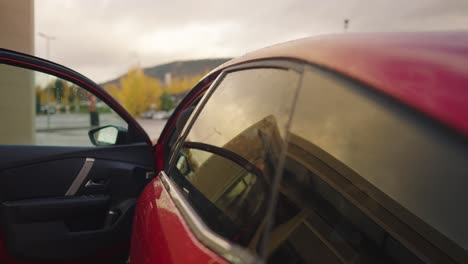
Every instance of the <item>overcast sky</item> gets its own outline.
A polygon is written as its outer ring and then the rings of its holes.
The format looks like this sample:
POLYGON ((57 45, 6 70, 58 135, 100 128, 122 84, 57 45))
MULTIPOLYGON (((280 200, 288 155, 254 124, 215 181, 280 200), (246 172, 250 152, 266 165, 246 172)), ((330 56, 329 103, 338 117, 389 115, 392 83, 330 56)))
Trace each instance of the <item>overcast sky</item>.
MULTIPOLYGON (((176 60, 189 59, 239 56, 246 52, 280 42, 308 36, 343 32, 343 22, 346 17, 350 20, 349 32, 378 31, 464 30, 468 30, 468 0, 223 0, 126 0, 35 0, 35 30, 54 36, 56 40, 51 41, 51 60, 72 68, 98 82, 114 78, 138 63, 143 66, 151 66, 176 60)), ((44 39, 36 35, 36 56, 46 57, 46 47, 44 39)))

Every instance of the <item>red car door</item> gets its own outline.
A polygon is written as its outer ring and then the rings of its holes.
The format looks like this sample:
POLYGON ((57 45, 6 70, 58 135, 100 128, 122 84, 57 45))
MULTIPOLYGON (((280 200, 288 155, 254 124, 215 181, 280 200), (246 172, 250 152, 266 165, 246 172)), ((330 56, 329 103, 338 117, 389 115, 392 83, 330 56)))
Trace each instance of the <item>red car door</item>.
POLYGON ((465 53, 466 38, 458 33, 430 34, 393 34, 331 37, 295 41, 261 50, 232 61, 207 77, 192 91, 175 113, 161 136, 155 149, 158 176, 146 187, 137 204, 129 260, 134 264, 159 263, 205 263, 230 262, 237 263, 261 261, 277 263, 468 263, 466 225, 464 210, 467 153, 464 115, 467 104, 460 95, 465 94, 466 72, 459 67, 465 53))
POLYGON ((137 198, 154 175, 154 163, 151 142, 142 128, 115 100, 96 84, 83 76, 65 67, 27 55, 0 48, 0 208, 1 212, 0 263, 12 264, 17 263, 123 263, 127 260, 132 223, 137 198))
POLYGON ((215 71, 199 83, 177 108, 161 135, 155 149, 155 155, 160 158, 156 168, 159 174, 145 189, 138 202, 132 234, 130 262, 134 264, 165 263, 250 263, 259 261, 268 223, 267 210, 270 201, 273 178, 281 169, 281 150, 284 146, 285 127, 288 122, 300 76, 300 65, 285 62, 271 61, 248 64, 223 71, 215 71), (261 100, 268 97, 269 101, 261 100))
POLYGON ((220 72, 215 72, 196 85, 176 108, 173 115, 169 119, 155 146, 153 154, 156 158, 156 170, 159 174, 144 190, 138 201, 132 232, 130 262, 131 263, 227 263, 224 258, 207 247, 194 236, 177 207, 173 198, 169 193, 170 187, 163 179, 164 175, 164 167, 169 161, 170 150, 174 145, 185 124, 206 91, 220 72))

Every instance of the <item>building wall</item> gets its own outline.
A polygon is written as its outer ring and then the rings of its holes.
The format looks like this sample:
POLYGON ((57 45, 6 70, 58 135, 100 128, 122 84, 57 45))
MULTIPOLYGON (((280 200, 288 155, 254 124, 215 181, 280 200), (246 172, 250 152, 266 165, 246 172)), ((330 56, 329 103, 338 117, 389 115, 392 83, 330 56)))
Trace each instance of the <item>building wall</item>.
MULTIPOLYGON (((2 65, 0 67, 0 144, 34 144, 35 136, 35 106, 34 75, 31 71, 27 70, 14 69, 13 67, 2 65)), ((0 0, 0 47, 30 54, 34 53, 34 0, 0 0)))

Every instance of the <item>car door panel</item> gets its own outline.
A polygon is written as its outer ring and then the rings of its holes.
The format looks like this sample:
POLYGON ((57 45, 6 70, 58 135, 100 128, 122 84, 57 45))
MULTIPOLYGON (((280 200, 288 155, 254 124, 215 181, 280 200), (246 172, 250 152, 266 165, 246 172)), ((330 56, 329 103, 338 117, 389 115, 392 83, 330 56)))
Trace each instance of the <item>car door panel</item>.
POLYGON ((124 242, 129 238, 136 199, 153 171, 153 161, 151 157, 151 150, 146 144, 136 144, 131 146, 100 148, 75 148, 45 147, 15 147, 18 157, 28 157, 20 161, 16 158, 7 160, 11 163, 0 162, 0 184, 1 218, 5 244, 12 255, 20 259, 33 260, 63 260, 92 255, 118 241, 124 242), (88 160, 93 160, 92 165, 74 193, 67 193, 76 180, 88 160), (135 159, 122 157, 117 153, 126 153, 135 159), (75 151, 62 153, 71 149, 75 151), (49 157, 43 155, 51 152, 49 157))
POLYGON ((24 201, 3 203, 2 208, 4 225, 8 227, 4 231, 4 237, 9 253, 18 259, 31 260, 43 260, 47 261, 56 260, 67 260, 96 255, 99 251, 108 249, 109 245, 113 245, 117 242, 123 243, 129 238, 135 203, 135 199, 130 199, 119 205, 121 215, 116 221, 110 224, 106 224, 106 210, 109 205, 109 196, 101 196, 84 196, 68 199, 57 198, 28 200, 24 201), (83 225, 83 221, 88 219, 92 220, 91 224, 83 225), (40 212, 44 210, 48 213, 46 217, 40 212))
MULTIPOLYGON (((39 146, 33 145, 36 140, 17 143, 22 145, 11 145, 6 136, 0 149, 0 263, 12 264, 21 263, 122 263, 127 259, 132 224, 137 197, 154 175, 154 161, 150 139, 142 128, 122 107, 99 86, 85 77, 65 67, 27 55, 11 51, 0 49, 0 64, 7 64, 9 69, 32 70, 28 76, 35 76, 36 73, 53 75, 49 79, 57 78, 84 89, 80 103, 93 95, 110 108, 116 118, 120 118, 126 126, 124 141, 115 141, 117 145, 72 147, 66 145, 82 145, 71 141, 50 142, 64 146, 39 146)), ((80 127, 80 141, 88 139, 88 131, 81 123, 72 125, 80 127)), ((3 85, 1 89, 11 89, 12 85, 3 85)), ((51 133, 48 137, 53 141, 55 135, 51 133)), ((34 122, 34 115, 39 116, 38 111, 31 117, 34 122)), ((42 129, 41 134, 49 131, 42 129)), ((37 133, 33 125, 33 133, 37 133)), ((10 131, 4 135, 11 135, 10 131)))
POLYGON ((135 163, 149 164, 153 162, 152 158, 148 156, 148 152, 151 153, 151 148, 145 143, 134 143, 134 144, 106 147, 101 147, 97 148, 93 147, 77 147, 55 146, 28 146, 6 145, 0 145, 0 170, 19 165, 28 164, 48 160, 75 157, 79 156, 100 158, 109 160, 120 161, 135 163))
POLYGON ((54 198, 32 199, 9 202, 2 203, 2 219, 4 228, 3 233, 6 244, 11 254, 22 259, 47 259, 47 260, 73 257, 77 257, 77 251, 82 255, 86 255, 93 246, 89 243, 78 243, 77 238, 93 235, 93 241, 97 241, 98 236, 94 233, 103 227, 99 223, 103 223, 109 203, 109 196, 103 195, 90 197, 82 196, 67 198, 60 197, 54 198), (83 227, 84 220, 90 223, 85 227, 83 227))
POLYGON ((52 196, 63 196, 74 179, 78 174, 86 158, 70 158, 68 159, 51 160, 25 165, 21 165, 13 167, 0 171, 0 197, 1 201, 9 201, 23 199, 38 198, 52 196))
MULTIPOLYGON (((59 147, 27 146, 0 146, 0 201, 35 198, 65 195, 68 189, 82 168, 86 158, 94 158, 93 166, 89 173, 89 179, 95 179, 99 181, 105 180, 112 175, 114 180, 107 183, 101 187, 82 188, 83 194, 95 194, 108 189, 119 178, 128 176, 136 181, 146 177, 145 173, 152 170, 154 163, 151 156, 151 150, 145 143, 122 146, 103 148, 81 148, 59 147), (9 154, 15 158, 8 158, 9 154), (140 176, 133 176, 134 173, 140 176)), ((119 191, 125 193, 129 191, 131 185, 124 190, 119 191)))
POLYGON ((195 237, 175 204, 172 196, 168 191, 173 190, 160 177, 157 177, 146 187, 139 198, 132 231, 131 250, 130 263, 146 264, 159 263, 228 263, 223 257, 218 255, 208 248, 195 237), (180 253, 185 251, 185 255, 180 253))

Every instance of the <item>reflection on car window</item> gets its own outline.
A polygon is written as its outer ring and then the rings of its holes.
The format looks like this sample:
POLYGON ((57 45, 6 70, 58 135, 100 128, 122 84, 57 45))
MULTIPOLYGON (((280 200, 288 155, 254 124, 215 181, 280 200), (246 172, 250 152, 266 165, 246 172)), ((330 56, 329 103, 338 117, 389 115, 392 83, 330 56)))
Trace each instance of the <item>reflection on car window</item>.
POLYGON ((193 126, 187 140, 191 141, 202 142, 221 147, 225 145, 252 125, 270 116, 274 117, 280 135, 284 137, 285 133, 285 129, 292 107, 293 100, 300 76, 295 72, 276 69, 257 69, 253 70, 230 73, 226 76, 211 97, 193 126))
POLYGON ((460 206, 468 203, 465 187, 467 171, 466 162, 468 157, 463 143, 453 141, 445 134, 419 117, 379 94, 323 71, 311 70, 305 73, 292 122, 285 163, 275 218, 275 224, 268 249, 270 263, 425 263, 428 259, 432 263, 466 263, 467 229, 468 216, 460 206))
POLYGON ((288 121, 290 117, 293 101, 300 77, 296 72, 278 69, 255 69, 230 73, 226 75, 209 99, 191 129, 181 150, 176 158, 175 179, 185 192, 186 196, 198 213, 211 229, 231 241, 256 251, 263 231, 265 210, 269 195, 270 184, 276 171, 279 157, 284 145, 288 121), (203 150, 194 146, 204 146, 203 150))
POLYGON ((206 223, 215 231, 232 240, 242 244, 248 241, 255 231, 256 222, 260 221, 260 214, 262 213, 264 201, 267 197, 266 185, 262 172, 253 165, 237 156, 235 163, 232 155, 225 156, 209 147, 205 150, 197 149, 187 144, 183 149, 177 163, 179 175, 178 183, 186 191, 185 193, 206 223), (200 158, 206 161, 199 163, 200 158))
POLYGON ((84 89, 72 83, 48 74, 27 69, 6 65, 0 65, 0 108, 2 112, 0 116, 0 122, 5 125, 0 126, 0 144, 19 145, 71 146, 93 146, 88 134, 91 129, 100 126, 112 125, 127 129, 128 124, 107 105, 84 89))

